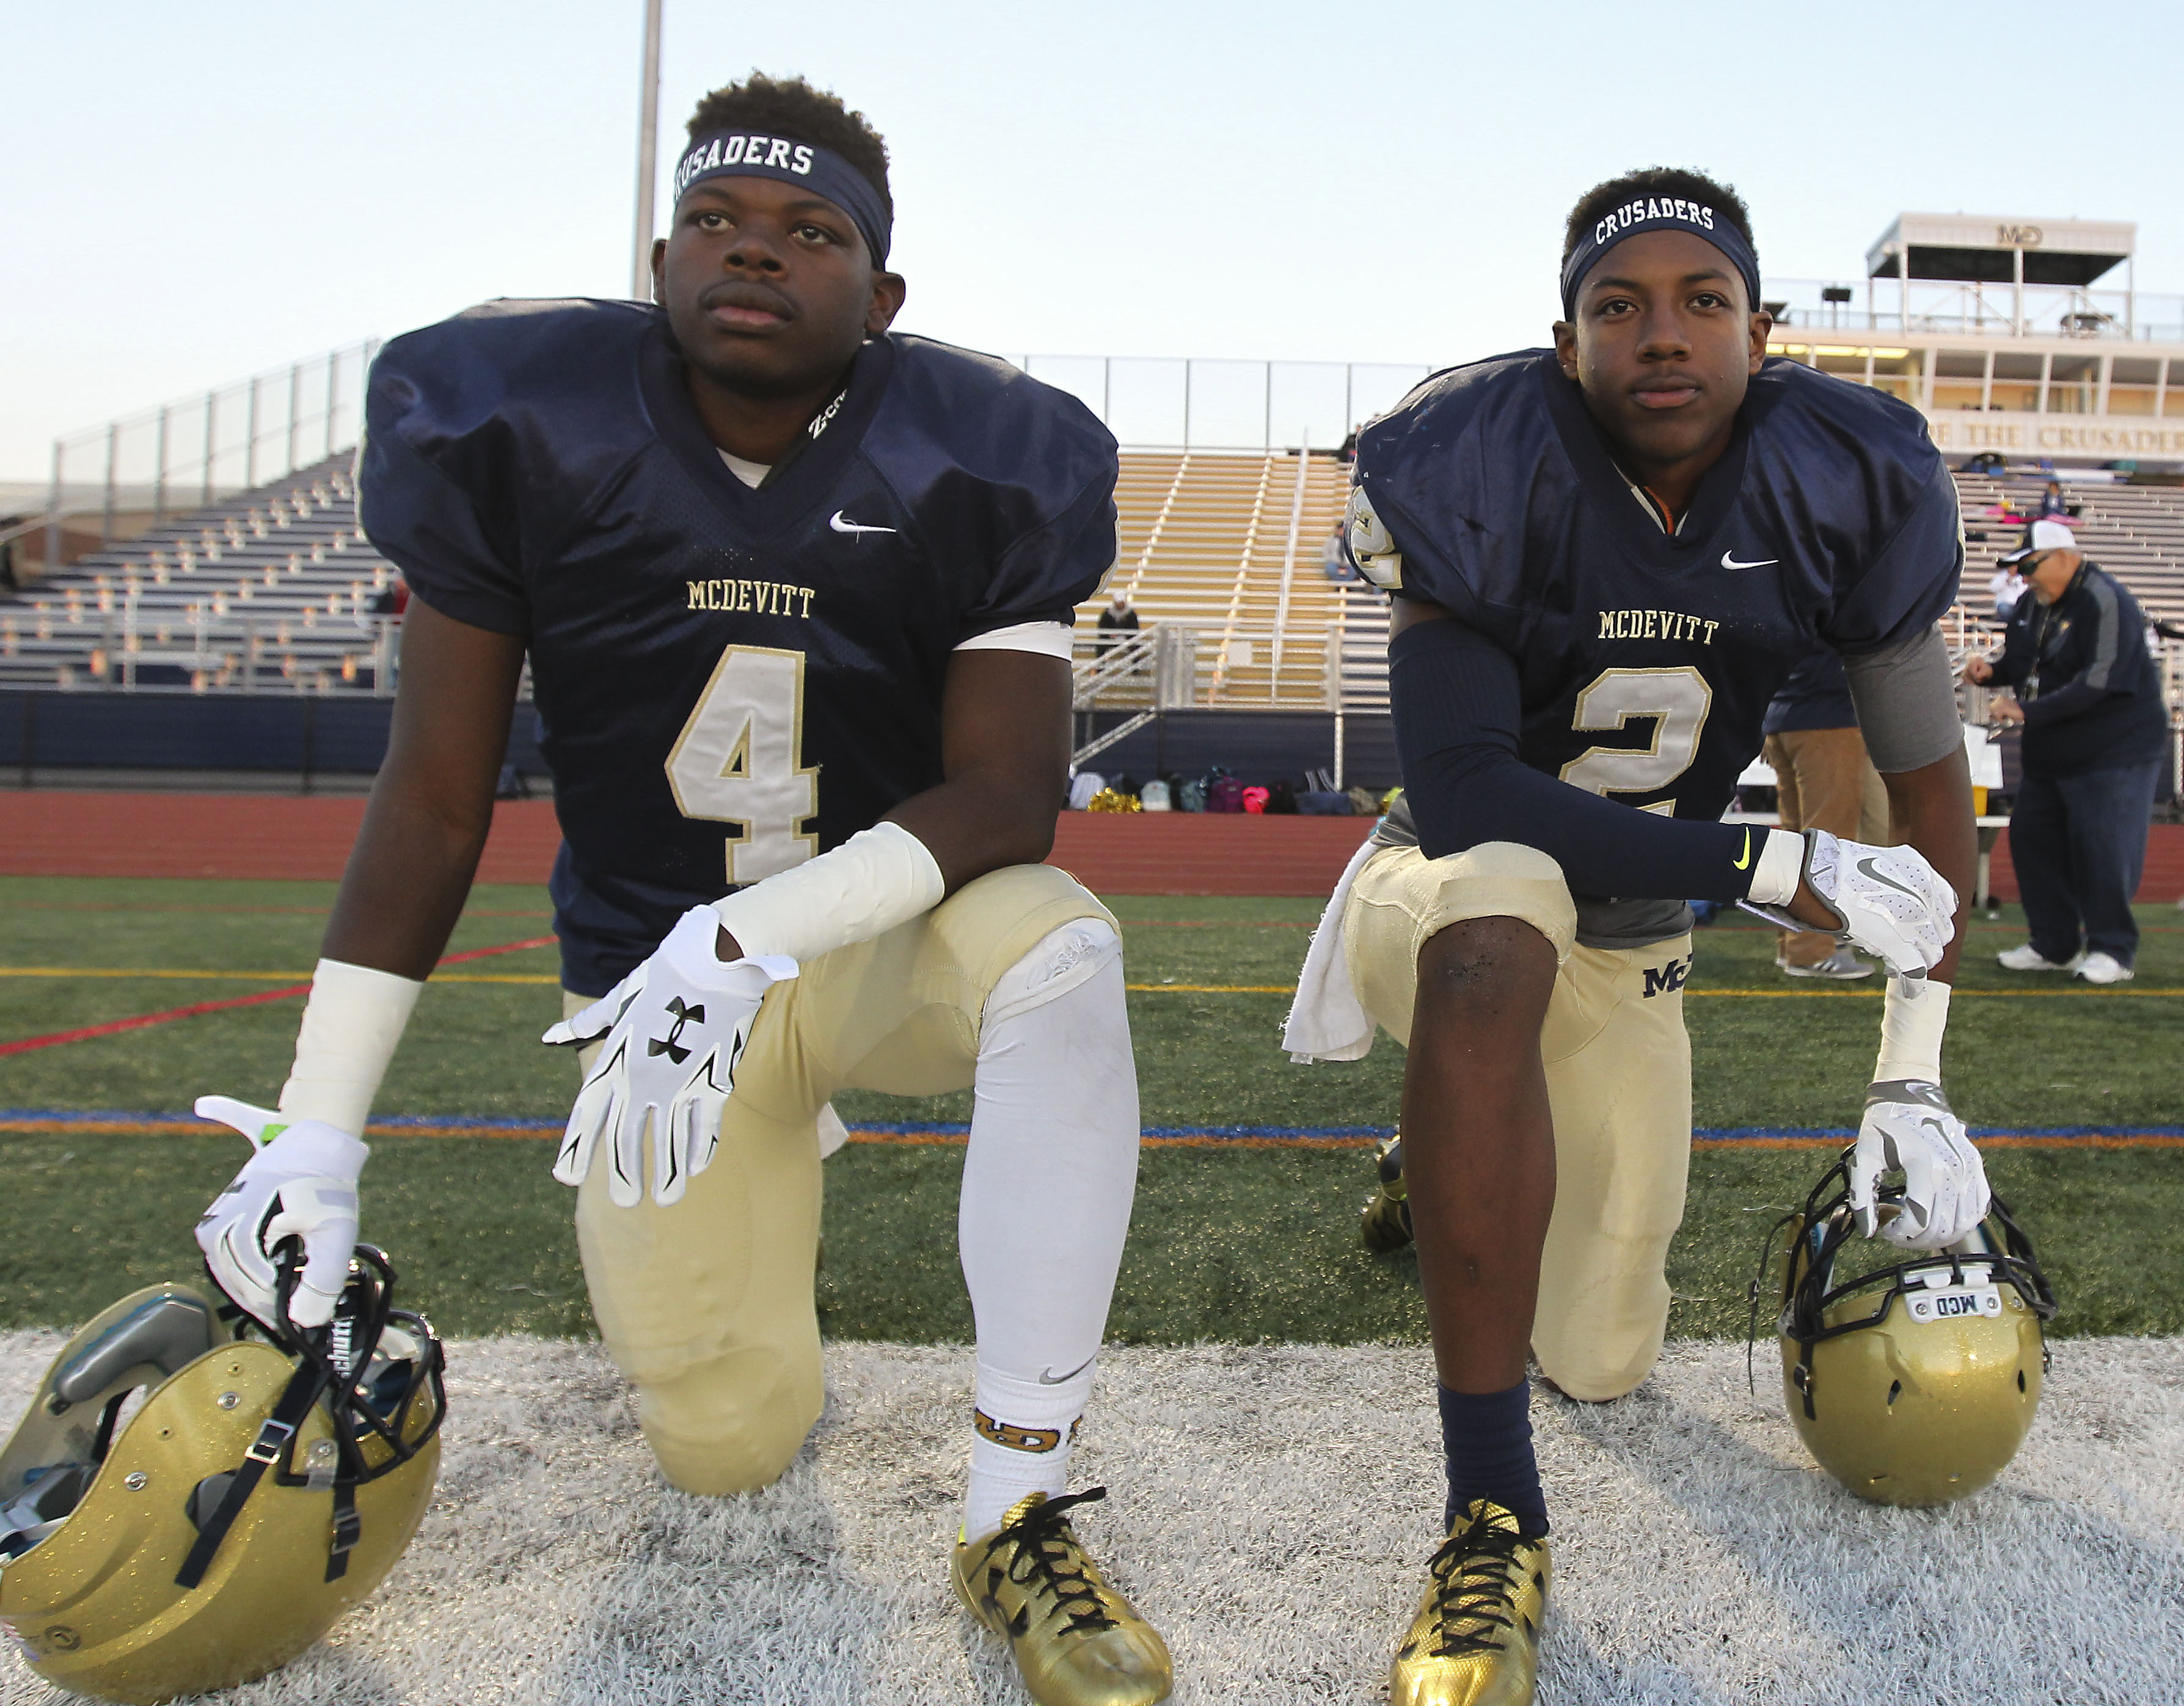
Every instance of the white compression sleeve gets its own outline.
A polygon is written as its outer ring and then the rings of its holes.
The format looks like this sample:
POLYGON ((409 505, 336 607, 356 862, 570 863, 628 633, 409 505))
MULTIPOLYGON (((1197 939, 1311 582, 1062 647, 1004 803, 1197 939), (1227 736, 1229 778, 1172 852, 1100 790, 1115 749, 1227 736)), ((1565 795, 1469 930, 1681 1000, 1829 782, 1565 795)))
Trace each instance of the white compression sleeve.
POLYGON ((746 957, 783 954, 803 964, 838 947, 872 939, 933 908, 945 895, 945 880, 932 854, 915 835, 894 822, 883 821, 826 853, 711 903, 746 957))
POLYGON ((1056 929, 999 980, 985 1006, 959 1215, 959 1251, 977 1325, 976 1428, 963 1528, 972 1537, 993 1530, 1010 1506, 1034 1490, 1055 1494, 1065 1488, 1072 1429, 1085 1407, 1134 1201, 1139 1140, 1139 1108, 1118 936, 1105 919, 1084 918, 1056 929))
POLYGON ((1938 1084, 1942 1081, 1941 1056, 1951 1001, 1952 988, 1929 977, 1913 979, 1889 977, 1885 993, 1881 1044, 1872 1079, 1875 1084, 1914 1079, 1938 1084))
POLYGON ((298 1035, 292 1072, 278 1098, 280 1111, 294 1118, 321 1119, 351 1135, 363 1134, 372 1101, 424 984, 420 982, 374 969, 325 958, 319 960, 298 1035))

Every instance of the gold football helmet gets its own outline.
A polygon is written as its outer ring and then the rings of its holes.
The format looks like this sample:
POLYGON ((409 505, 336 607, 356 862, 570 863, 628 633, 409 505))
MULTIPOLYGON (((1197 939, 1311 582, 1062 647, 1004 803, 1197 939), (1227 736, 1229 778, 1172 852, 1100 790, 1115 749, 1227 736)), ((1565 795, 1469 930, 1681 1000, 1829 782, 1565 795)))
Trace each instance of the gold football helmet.
MULTIPOLYGON (((1921 1507, 1951 1503, 1988 1486, 2014 1457, 2034 1418, 2048 1360, 2042 1327, 2058 1307, 2030 1242, 1997 1195, 1984 1223, 1950 1249, 1913 1255, 1858 1236, 1848 1196, 1848 1149, 1812 1190, 1802 1209, 1776 1225, 1793 1229, 1780 1269, 1781 1309, 1778 1322, 1786 1402, 1797 1429, 1819 1463, 1854 1495, 1883 1504, 1921 1507)), ((1754 1328, 1772 1246, 1772 1233, 1752 1286, 1754 1328)), ((1883 1188, 1877 1206, 1884 1219, 1897 1210, 1902 1190, 1883 1188)))
MULTIPOLYGON (((92 1319, 59 1352, 0 1458, 0 1624, 16 1636, 31 1667, 54 1685, 117 1702, 152 1703, 230 1686, 260 1676, 297 1657, 380 1582, 414 1534, 435 1485, 443 1405, 442 1346, 422 1317, 391 1307, 394 1275, 381 1252, 359 1245, 336 1315, 326 1326, 270 1335, 211 1291, 169 1283, 131 1293, 92 1319)), ((282 1320, 301 1262, 292 1244, 280 1279, 282 1320)))

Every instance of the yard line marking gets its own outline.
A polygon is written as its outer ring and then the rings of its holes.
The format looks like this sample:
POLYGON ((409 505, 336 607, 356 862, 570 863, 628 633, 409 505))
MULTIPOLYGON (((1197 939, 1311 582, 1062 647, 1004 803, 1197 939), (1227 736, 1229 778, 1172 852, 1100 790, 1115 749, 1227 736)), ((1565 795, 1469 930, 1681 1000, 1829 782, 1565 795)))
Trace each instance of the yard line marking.
MULTIPOLYGON (((11 900, 10 910, 23 912, 106 912, 166 914, 220 914, 327 917, 332 903, 316 906, 170 904, 153 902, 11 900)), ((462 916, 467 918, 493 917, 551 918, 551 910, 526 909, 470 908, 462 916)))
MULTIPOLYGON (((134 967, 0 967, 0 978, 266 981, 309 978, 304 971, 236 971, 134 967)), ((2120 987, 2063 987, 2015 990, 1958 989, 1953 992, 1958 999, 1999 998, 2114 997, 2167 998, 2184 996, 2184 988, 2120 987)), ((1880 989, 1695 989, 1686 986, 1680 993, 1692 998, 1820 999, 1881 999, 1880 989)), ((1125 984, 1133 993, 1295 994, 1295 985, 1243 985, 1162 983, 1125 984)), ((442 984, 560 986, 558 974, 438 973, 431 981, 442 984)), ((450 965, 480 957, 552 945, 557 939, 548 935, 528 941, 448 956, 439 964, 450 965)), ((172 1017, 261 1000, 281 999, 298 991, 292 989, 173 1011, 172 1017)), ((0 1055, 20 1046, 0 1044, 0 1055)), ((129 1029, 135 1022, 115 1022, 129 1029)))
MULTIPOLYGON (((2184 988, 2064 988, 2008 990, 1964 989, 1960 986, 1954 989, 1955 998, 2078 997, 2137 996, 2162 998, 2184 996, 2184 988)), ((1823 990, 1694 989, 1687 986, 1680 992, 1689 997, 1743 997, 1769 999, 1881 999, 1882 990, 1823 990)), ((1141 993, 1216 993, 1295 994, 1295 985, 1223 985, 1167 984, 1128 984, 1127 990, 1141 993)))
POLYGON ((262 972, 202 970, 161 968, 112 968, 24 966, 0 967, 0 976, 19 978, 130 978, 196 980, 281 981, 309 977, 310 973, 291 970, 262 972))
POLYGON ((1126 984, 1126 990, 1134 992, 1161 993, 1248 993, 1295 994, 1295 985, 1217 985, 1171 984, 1126 984))
POLYGON ((0 1044, 0 1056, 129 1031, 223 1010, 261 1004, 309 993, 309 983, 298 986, 191 1005, 170 1010, 0 1044))
MULTIPOLYGON (((1966 989, 1959 985, 1953 989, 1953 998, 2106 997, 2110 996, 2170 997, 2184 995, 2184 988, 2063 987, 2043 989, 1966 989)), ((1687 987, 1680 992, 1687 996, 1727 996, 1770 999, 1807 999, 1826 998, 1882 999, 1884 990, 1797 990, 1693 989, 1687 987)))
POLYGON ((1230 920, 1188 920, 1123 917, 1119 920, 1127 928, 1266 928, 1307 929, 1315 928, 1315 921, 1305 919, 1284 920, 1242 919, 1230 920))
MULTIPOLYGON (((255 972, 156 968, 97 968, 33 967, 0 967, 0 978, 265 981, 281 981, 310 978, 311 973, 303 971, 255 972)), ((457 973, 441 975, 436 973, 431 981, 441 984, 487 984, 560 985, 559 975, 457 973)), ((465 956, 456 956, 441 963, 449 963, 465 956)), ((514 951, 510 949, 493 949, 489 952, 514 951)), ((549 945, 556 939, 546 938, 541 940, 549 945)))
MULTIPOLYGON (((271 1002, 309 994, 311 984, 306 981, 287 987, 204 1002, 0 1044, 0 1056, 135 1030, 213 1012, 271 1002)), ((556 940, 550 935, 444 956, 438 964, 454 964, 544 946, 556 940)))

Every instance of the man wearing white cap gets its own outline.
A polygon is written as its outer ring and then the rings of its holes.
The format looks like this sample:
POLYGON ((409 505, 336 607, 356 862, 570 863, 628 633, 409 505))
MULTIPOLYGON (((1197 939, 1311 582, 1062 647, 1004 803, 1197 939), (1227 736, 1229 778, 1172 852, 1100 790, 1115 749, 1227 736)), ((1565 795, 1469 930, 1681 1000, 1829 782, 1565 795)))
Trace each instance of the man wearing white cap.
POLYGON ((2008 834, 2031 939, 1998 956, 2006 970, 2072 972, 2087 983, 2112 984, 2131 979, 2139 933, 2130 906, 2142 873, 2152 805, 2169 735, 2158 670, 2146 644, 2144 616, 2130 592, 2083 555, 2070 528, 2051 519, 2034 522, 2027 545, 2000 560, 2021 569, 2030 591, 2012 610, 2002 654, 1968 661, 1968 680, 2014 687, 2016 699, 1995 702, 1996 716, 2024 725, 2023 772, 2008 834))

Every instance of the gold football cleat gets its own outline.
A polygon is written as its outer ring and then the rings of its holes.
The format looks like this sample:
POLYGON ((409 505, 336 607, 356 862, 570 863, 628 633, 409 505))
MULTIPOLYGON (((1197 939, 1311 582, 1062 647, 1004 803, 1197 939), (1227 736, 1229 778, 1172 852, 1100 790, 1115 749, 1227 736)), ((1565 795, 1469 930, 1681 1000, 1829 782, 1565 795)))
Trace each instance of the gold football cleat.
POLYGON ((1361 1236, 1366 1248, 1381 1255, 1403 1247, 1412 1240, 1413 1232, 1402 1167, 1401 1138, 1399 1132, 1382 1142, 1376 1153, 1379 1188, 1361 1212, 1361 1236))
POLYGON ((1171 1658, 1161 1636, 1104 1580, 1071 1529, 1065 1513, 1074 1505, 1105 1498, 1104 1486, 1054 1498, 1036 1491, 1009 1508, 998 1531, 956 1545, 950 1576, 958 1597, 974 1617, 1006 1641, 1027 1690, 1039 1706, 1150 1706, 1167 1698, 1173 1681, 1171 1658))
POLYGON ((1546 1540, 1523 1538, 1516 1516, 1496 1503, 1476 1500, 1429 1564, 1429 1586, 1390 1669, 1389 1706, 1528 1706, 1534 1700, 1539 1638, 1552 1569, 1546 1540))

